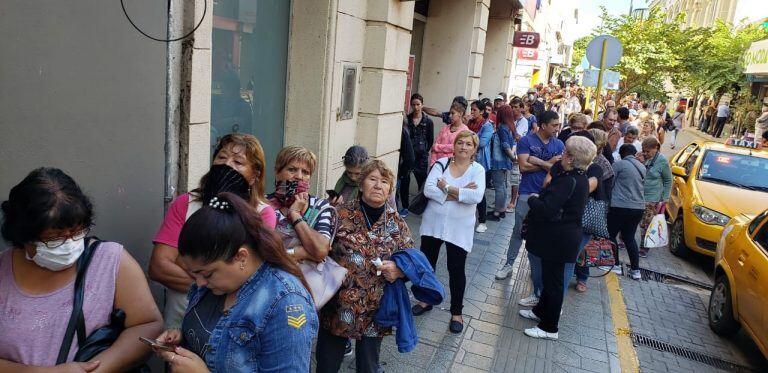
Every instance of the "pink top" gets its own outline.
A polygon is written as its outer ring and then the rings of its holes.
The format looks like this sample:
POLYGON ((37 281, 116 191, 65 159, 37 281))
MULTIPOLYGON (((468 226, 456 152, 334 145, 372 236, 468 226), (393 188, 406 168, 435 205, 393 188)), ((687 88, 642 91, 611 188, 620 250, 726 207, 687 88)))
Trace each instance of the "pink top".
MULTIPOLYGON (((178 247, 178 240, 182 227, 186 220, 188 207, 190 200, 190 193, 184 193, 175 199, 170 205, 163 222, 153 241, 156 244, 164 244, 176 248, 178 247)), ((275 228, 277 218, 274 209, 270 206, 264 205, 260 212, 261 218, 268 227, 275 228)))
POLYGON ((438 159, 445 157, 452 157, 454 149, 454 141, 460 132, 469 129, 466 125, 462 124, 456 131, 452 132, 450 131, 451 126, 449 125, 444 126, 440 131, 432 147, 430 157, 429 164, 430 168, 438 159))
MULTIPOLYGON (((72 311, 74 292, 74 280, 65 286, 48 294, 40 295, 28 295, 18 288, 13 275, 12 252, 18 249, 10 249, 0 254, 0 342, 0 358, 21 364, 39 366, 54 366, 72 311)), ((108 324, 113 307, 119 264, 123 249, 122 245, 112 242, 103 242, 96 250, 86 274, 83 309, 86 327, 86 334, 90 335, 93 331, 108 324)), ((71 363, 77 350, 77 339, 75 336, 67 361, 71 363)))

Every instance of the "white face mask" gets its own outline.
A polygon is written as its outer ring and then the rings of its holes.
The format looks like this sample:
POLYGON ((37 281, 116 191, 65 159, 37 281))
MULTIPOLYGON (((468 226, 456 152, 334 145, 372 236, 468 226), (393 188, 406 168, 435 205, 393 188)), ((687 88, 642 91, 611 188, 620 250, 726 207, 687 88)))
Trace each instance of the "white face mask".
POLYGON ((69 238, 62 245, 55 248, 48 248, 44 243, 40 242, 35 243, 37 253, 32 259, 25 253, 27 259, 33 261, 38 265, 44 268, 54 271, 60 271, 70 267, 77 261, 84 251, 84 238, 77 240, 73 240, 69 238))

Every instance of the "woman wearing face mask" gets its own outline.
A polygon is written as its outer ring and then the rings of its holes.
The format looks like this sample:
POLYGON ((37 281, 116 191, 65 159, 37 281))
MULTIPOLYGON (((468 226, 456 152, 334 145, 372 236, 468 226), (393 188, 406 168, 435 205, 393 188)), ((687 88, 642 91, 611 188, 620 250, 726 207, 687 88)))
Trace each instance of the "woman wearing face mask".
POLYGON ((298 267, 285 252, 277 234, 263 224, 262 220, 246 201, 231 193, 220 193, 205 206, 191 216, 182 229, 179 240, 180 260, 194 277, 195 283, 191 288, 189 306, 183 318, 181 330, 171 329, 158 336, 159 341, 176 346, 173 352, 156 349, 157 353, 168 363, 174 372, 305 372, 309 372, 312 341, 318 330, 318 320, 313 301, 298 267))
POLYGON ((184 221, 219 192, 233 192, 248 200, 251 205, 256 209, 267 226, 274 227, 276 219, 274 210, 266 202, 264 195, 264 183, 265 163, 263 150, 259 142, 254 136, 245 134, 229 134, 220 140, 214 152, 212 166, 208 173, 202 177, 198 188, 189 193, 185 193, 176 198, 170 205, 163 222, 153 241, 154 246, 149 266, 149 277, 167 287, 164 312, 165 325, 169 328, 178 328, 187 303, 187 292, 194 279, 178 264, 178 238, 184 221))
POLYGON ((275 166, 275 191, 267 196, 269 203, 274 207, 277 217, 276 230, 281 233, 288 253, 296 260, 309 260, 315 262, 320 262, 326 257, 329 251, 335 225, 336 214, 334 209, 327 200, 308 195, 309 181, 316 166, 317 160, 316 156, 306 148, 295 146, 289 146, 282 149, 278 154, 275 166))
POLYGON ((86 336, 110 323, 110 314, 118 308, 126 312, 125 329, 111 346, 89 362, 72 362, 79 347, 75 339, 64 364, 56 365, 59 353, 72 312, 77 261, 85 250, 85 239, 92 225, 93 212, 91 203, 72 178, 56 168, 40 168, 33 171, 20 183, 12 188, 8 200, 2 203, 2 237, 13 248, 0 254, 0 352, 0 372, 46 371, 55 372, 112 372, 128 370, 145 360, 151 350, 136 340, 140 337, 153 338, 162 329, 162 321, 142 270, 135 260, 120 244, 113 242, 102 242, 95 247, 86 274, 84 286, 87 290, 83 310, 86 336))

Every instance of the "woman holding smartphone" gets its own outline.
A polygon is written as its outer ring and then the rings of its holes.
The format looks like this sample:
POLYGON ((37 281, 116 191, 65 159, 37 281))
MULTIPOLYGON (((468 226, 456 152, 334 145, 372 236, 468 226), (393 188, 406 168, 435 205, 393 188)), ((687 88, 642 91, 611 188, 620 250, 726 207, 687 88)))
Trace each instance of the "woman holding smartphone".
POLYGON ((156 339, 164 344, 177 345, 173 352, 158 347, 154 350, 169 364, 173 372, 253 372, 260 371, 309 372, 312 341, 318 330, 318 319, 313 301, 298 266, 283 249, 279 236, 266 226, 252 207, 243 199, 231 193, 220 193, 205 206, 191 216, 182 229, 179 239, 180 260, 195 280, 189 295, 189 304, 181 324, 181 330, 173 329, 165 331, 156 339))

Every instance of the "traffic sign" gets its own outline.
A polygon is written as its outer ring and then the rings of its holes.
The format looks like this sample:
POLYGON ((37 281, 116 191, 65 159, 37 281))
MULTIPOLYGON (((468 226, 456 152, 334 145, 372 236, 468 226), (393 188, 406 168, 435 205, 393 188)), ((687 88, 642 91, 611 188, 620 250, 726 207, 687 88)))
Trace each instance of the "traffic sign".
POLYGON ((623 48, 621 42, 613 36, 607 35, 601 35, 596 37, 589 42, 585 53, 588 61, 592 66, 599 67, 601 66, 601 61, 603 42, 607 40, 605 54, 605 62, 603 66, 605 68, 609 68, 615 66, 621 59, 623 52, 623 48))

